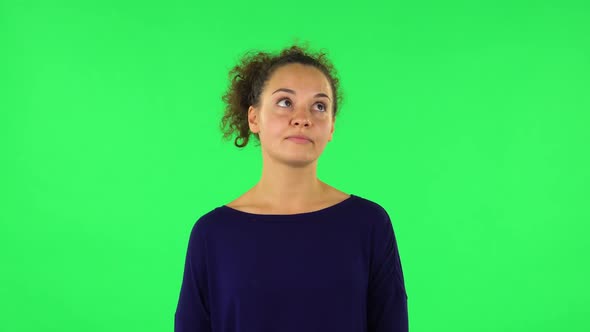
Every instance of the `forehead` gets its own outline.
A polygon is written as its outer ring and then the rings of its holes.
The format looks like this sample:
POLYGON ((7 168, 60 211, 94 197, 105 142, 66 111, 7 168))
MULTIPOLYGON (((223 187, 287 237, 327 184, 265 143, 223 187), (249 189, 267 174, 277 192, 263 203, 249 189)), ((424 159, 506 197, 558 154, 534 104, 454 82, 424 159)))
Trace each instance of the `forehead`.
MULTIPOLYGON (((268 82, 268 86, 274 88, 290 88, 299 91, 307 91, 311 93, 323 92, 329 95, 331 91, 329 82, 325 75, 318 69, 312 66, 295 63, 292 64, 284 65, 275 70, 268 82)), ((268 93, 272 93, 273 90, 268 93)))

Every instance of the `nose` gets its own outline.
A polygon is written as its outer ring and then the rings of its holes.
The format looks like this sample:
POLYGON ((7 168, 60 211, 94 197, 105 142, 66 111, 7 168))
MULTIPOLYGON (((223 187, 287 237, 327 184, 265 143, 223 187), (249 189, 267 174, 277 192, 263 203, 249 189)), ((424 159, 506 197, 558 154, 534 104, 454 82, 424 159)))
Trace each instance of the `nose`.
POLYGON ((309 126, 310 124, 309 115, 306 108, 304 107, 299 107, 301 108, 297 108, 291 122, 292 122, 293 125, 298 126, 302 125, 305 126, 309 126))

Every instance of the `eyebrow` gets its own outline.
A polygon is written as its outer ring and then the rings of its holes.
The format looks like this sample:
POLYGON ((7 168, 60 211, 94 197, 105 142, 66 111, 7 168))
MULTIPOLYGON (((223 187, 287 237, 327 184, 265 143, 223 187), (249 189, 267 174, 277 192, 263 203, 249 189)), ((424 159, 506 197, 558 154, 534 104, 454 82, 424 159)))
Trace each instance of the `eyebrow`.
MULTIPOLYGON (((277 92, 282 91, 294 94, 296 94, 295 91, 287 88, 280 88, 278 89, 271 94, 273 94, 277 92)), ((325 97, 331 100, 329 96, 324 93, 318 93, 313 97, 325 97)))

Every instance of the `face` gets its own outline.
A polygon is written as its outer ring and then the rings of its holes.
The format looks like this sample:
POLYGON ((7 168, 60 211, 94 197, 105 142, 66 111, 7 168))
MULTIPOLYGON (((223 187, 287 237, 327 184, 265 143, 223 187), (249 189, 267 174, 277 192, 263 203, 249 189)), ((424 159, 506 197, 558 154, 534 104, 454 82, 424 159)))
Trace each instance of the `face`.
POLYGON ((259 135, 263 155, 277 161, 290 164, 296 167, 303 167, 317 160, 332 137, 335 123, 332 113, 332 106, 333 96, 329 81, 320 70, 312 66, 293 63, 277 68, 267 82, 261 94, 260 103, 258 108, 251 106, 248 111, 248 118, 250 130, 259 135), (309 137, 310 141, 302 144, 287 137, 293 135, 303 135, 309 137))

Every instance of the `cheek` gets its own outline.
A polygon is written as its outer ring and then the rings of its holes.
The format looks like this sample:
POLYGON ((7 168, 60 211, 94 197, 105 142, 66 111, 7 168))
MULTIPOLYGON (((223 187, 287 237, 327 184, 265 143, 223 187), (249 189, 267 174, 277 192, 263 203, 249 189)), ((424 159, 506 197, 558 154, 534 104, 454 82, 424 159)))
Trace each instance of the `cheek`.
POLYGON ((266 134, 267 138, 268 137, 284 136, 286 129, 288 132, 288 122, 283 117, 275 116, 270 116, 265 118, 263 124, 262 129, 266 134))

